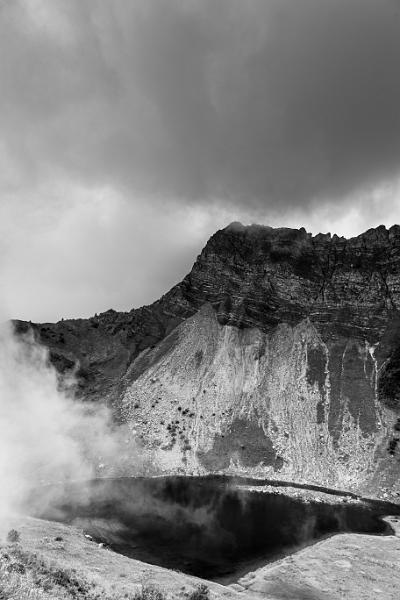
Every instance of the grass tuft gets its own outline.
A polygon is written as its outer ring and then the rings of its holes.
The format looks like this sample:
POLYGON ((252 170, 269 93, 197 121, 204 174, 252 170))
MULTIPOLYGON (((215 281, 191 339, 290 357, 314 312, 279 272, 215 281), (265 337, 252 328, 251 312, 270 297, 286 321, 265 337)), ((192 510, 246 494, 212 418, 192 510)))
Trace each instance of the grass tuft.
MULTIPOLYGON (((0 600, 121 600, 121 595, 110 594, 77 574, 73 569, 65 569, 44 560, 35 553, 26 551, 17 546, 8 546, 7 551, 0 549, 0 600)), ((148 595, 145 600, 163 600, 158 595, 148 595)), ((135 594, 126 593, 124 597, 127 600, 135 600, 135 594)))
POLYGON ((160 589, 155 586, 151 585, 144 585, 141 590, 136 592, 132 600, 165 600, 165 595, 160 589))
POLYGON ((188 600, 210 600, 210 591, 207 585, 203 584, 200 584, 197 588, 190 593, 188 597, 188 600))

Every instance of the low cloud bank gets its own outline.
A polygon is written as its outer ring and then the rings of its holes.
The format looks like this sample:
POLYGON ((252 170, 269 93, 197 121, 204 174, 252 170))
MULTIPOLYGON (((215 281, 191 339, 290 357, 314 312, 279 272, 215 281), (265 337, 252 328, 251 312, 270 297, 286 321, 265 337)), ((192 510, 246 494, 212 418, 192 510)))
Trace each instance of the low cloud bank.
POLYGON ((59 376, 49 362, 47 350, 36 342, 32 333, 16 337, 9 323, 0 327, 0 519, 9 513, 23 508, 31 488, 39 485, 88 478, 110 474, 142 474, 146 468, 142 452, 128 428, 113 426, 110 412, 101 402, 86 404, 75 400, 73 396, 73 377, 61 380, 59 376))

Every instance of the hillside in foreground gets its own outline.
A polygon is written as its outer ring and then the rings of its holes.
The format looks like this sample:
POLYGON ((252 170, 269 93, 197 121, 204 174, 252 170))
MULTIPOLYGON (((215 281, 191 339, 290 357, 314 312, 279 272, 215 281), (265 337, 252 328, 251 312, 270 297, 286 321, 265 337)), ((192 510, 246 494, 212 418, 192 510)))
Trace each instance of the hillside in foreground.
MULTIPOLYGON (((140 599, 143 590, 149 589, 149 596, 142 600, 163 600, 150 590, 153 588, 168 597, 185 600, 193 593, 197 591, 202 581, 175 571, 165 569, 134 560, 113 552, 85 536, 82 528, 29 517, 15 516, 0 525, 0 599, 12 598, 16 600, 101 600, 140 599), (7 532, 10 528, 19 533, 19 540, 16 544, 7 541, 7 532)), ((224 597, 228 599, 237 596, 234 591, 211 582, 206 582, 207 586, 212 592, 214 598, 224 597)))
MULTIPOLYGON (((24 517, 15 517, 6 524, 21 533, 18 545, 5 542, 6 530, 3 523, 0 538, 0 597, 5 599, 26 600, 98 600, 142 599, 147 600, 177 599, 188 600, 193 593, 199 592, 199 585, 207 585, 209 600, 248 598, 274 600, 338 600, 345 597, 351 600, 374 600, 379 597, 388 600, 397 600, 400 586, 400 573, 398 567, 398 554, 400 550, 400 527, 397 518, 387 518, 394 534, 386 537, 349 534, 335 536, 274 563, 263 566, 241 577, 237 583, 227 587, 209 581, 205 582, 178 572, 159 568, 114 553, 86 538, 80 528, 24 517)), ((194 596, 193 600, 204 600, 194 596)))

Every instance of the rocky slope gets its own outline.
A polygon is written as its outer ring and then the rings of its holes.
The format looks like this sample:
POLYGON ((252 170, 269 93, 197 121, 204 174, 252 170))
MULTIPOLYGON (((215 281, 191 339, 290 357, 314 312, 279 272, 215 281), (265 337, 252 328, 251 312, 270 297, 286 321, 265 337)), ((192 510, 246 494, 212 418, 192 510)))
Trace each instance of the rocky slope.
POLYGON ((350 240, 324 233, 313 237, 303 229, 296 230, 232 224, 211 238, 186 278, 153 305, 124 313, 109 311, 93 318, 38 325, 15 321, 16 332, 22 332, 31 326, 39 340, 49 348, 51 361, 61 373, 75 368, 79 394, 89 400, 103 400, 112 405, 117 419, 127 421, 146 449, 150 449, 158 466, 169 471, 197 472, 228 470, 373 491, 387 487, 395 490, 400 473, 400 314, 400 226, 374 228, 350 240))

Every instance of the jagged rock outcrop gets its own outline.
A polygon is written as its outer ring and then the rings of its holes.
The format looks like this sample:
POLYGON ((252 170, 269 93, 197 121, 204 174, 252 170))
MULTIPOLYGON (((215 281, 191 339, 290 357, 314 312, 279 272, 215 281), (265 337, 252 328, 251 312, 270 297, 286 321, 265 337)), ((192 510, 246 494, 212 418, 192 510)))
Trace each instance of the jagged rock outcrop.
MULTIPOLYGON (((49 348, 51 360, 60 372, 76 368, 79 392, 87 399, 102 399, 114 406, 116 418, 128 421, 143 444, 154 452, 161 469, 189 472, 233 470, 345 487, 374 489, 396 486, 399 476, 400 394, 400 226, 374 228, 350 240, 327 234, 313 237, 303 229, 276 229, 254 225, 247 227, 235 223, 212 236, 187 277, 153 305, 125 313, 110 311, 86 320, 66 320, 55 324, 31 325, 40 341, 49 348)), ((29 324, 17 321, 16 331, 25 331, 29 324)))

